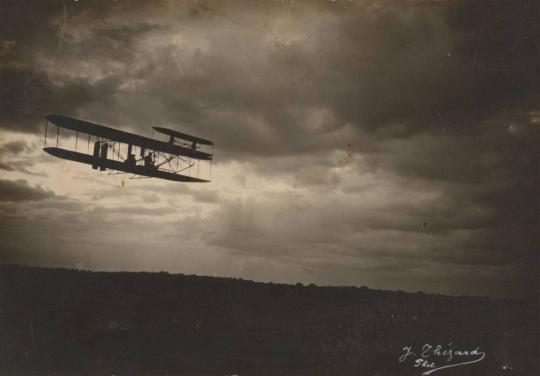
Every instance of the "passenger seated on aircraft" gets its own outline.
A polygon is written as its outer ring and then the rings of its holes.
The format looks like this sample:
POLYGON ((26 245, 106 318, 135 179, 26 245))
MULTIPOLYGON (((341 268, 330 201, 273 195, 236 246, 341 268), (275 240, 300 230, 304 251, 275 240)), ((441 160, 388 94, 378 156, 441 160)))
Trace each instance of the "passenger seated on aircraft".
POLYGON ((148 155, 144 156, 144 163, 145 167, 154 168, 155 168, 154 162, 155 164, 154 157, 153 153, 149 153, 148 155))
POLYGON ((133 154, 129 154, 125 162, 128 164, 133 165, 137 164, 136 163, 135 155, 133 154))

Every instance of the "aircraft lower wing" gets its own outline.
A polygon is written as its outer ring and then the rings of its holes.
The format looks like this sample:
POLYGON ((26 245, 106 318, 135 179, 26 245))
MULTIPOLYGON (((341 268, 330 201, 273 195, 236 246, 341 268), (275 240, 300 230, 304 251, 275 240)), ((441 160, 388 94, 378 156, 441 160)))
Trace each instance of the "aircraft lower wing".
POLYGON ((91 155, 76 152, 54 147, 46 147, 43 150, 51 155, 60 158, 96 166, 104 167, 110 169, 133 174, 182 182, 210 182, 206 180, 161 170, 154 168, 150 168, 139 165, 130 165, 124 162, 101 158, 95 157, 91 155))

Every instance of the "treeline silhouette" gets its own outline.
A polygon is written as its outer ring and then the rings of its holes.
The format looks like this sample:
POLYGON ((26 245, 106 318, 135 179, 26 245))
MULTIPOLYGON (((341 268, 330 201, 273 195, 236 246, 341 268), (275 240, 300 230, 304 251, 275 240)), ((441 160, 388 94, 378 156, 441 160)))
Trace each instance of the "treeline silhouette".
POLYGON ((434 375, 529 375, 538 374, 538 307, 536 302, 501 300, 477 297, 459 297, 373 290, 363 287, 327 287, 258 283, 239 279, 206 277, 162 273, 94 272, 6 265, 0 267, 0 375, 54 374, 59 375, 376 375, 420 375, 422 371, 410 362, 398 363, 403 347, 408 345, 419 349, 426 343, 450 346, 454 349, 473 349, 477 347, 486 352, 486 359, 476 364, 440 371, 434 375))

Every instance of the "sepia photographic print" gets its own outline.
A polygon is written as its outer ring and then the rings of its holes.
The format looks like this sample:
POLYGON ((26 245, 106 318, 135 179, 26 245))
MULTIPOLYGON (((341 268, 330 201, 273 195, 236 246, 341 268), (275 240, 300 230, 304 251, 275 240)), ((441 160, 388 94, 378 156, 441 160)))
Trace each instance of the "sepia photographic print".
POLYGON ((540 4, 536 1, 331 0, 0 0, 0 375, 103 376, 155 375, 222 376, 534 376, 539 374, 540 21, 540 4))

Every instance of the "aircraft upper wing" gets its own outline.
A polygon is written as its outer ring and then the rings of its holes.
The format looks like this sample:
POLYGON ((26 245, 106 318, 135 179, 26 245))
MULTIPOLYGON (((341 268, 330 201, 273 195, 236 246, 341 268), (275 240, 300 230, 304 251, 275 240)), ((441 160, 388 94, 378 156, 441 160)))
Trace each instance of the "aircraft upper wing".
POLYGON ((171 129, 160 127, 153 127, 153 129, 163 134, 182 139, 188 141, 203 145, 213 145, 213 142, 208 140, 197 137, 179 132, 171 129))
POLYGON ((204 160, 212 160, 211 154, 183 147, 131 133, 84 121, 57 114, 46 115, 46 119, 59 127, 93 135, 98 137, 102 137, 106 139, 134 145, 153 150, 180 156, 184 156, 204 160))

